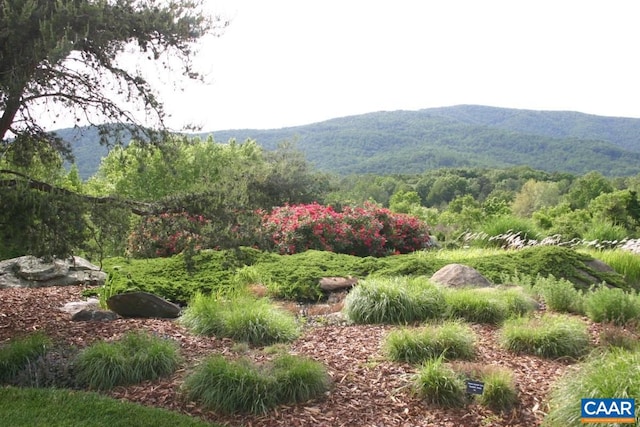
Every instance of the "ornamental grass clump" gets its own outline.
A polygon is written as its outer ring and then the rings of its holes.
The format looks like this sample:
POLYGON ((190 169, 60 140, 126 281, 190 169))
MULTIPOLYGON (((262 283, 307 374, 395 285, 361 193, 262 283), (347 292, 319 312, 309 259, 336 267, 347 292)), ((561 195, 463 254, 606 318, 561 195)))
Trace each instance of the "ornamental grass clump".
POLYGON ((516 404, 518 400, 518 395, 512 371, 503 367, 489 364, 464 361, 456 361, 451 363, 452 369, 464 376, 465 381, 481 382, 483 385, 482 394, 473 394, 474 398, 477 402, 494 410, 499 411, 507 411, 513 408, 516 404))
MULTIPOLYGON (((640 394, 640 352, 616 348, 602 353, 594 354, 585 361, 569 371, 558 380, 551 392, 549 403, 549 411, 543 425, 551 427, 578 427, 583 425, 580 418, 581 410, 581 399, 586 397, 593 398, 637 398, 640 394)), ((637 421, 640 414, 640 407, 636 404, 635 416, 637 421)))
POLYGON ((92 389, 107 390, 119 385, 133 384, 146 380, 152 380, 169 375, 177 369, 181 360, 179 353, 178 345, 173 341, 140 331, 126 333, 120 340, 112 342, 100 341, 88 347, 79 353, 75 361, 75 367, 78 382, 92 389))
POLYGON ((557 279, 552 276, 546 277, 537 277, 533 286, 534 292, 540 295, 548 309, 560 313, 567 313, 584 314, 584 297, 582 293, 576 289, 574 285, 569 281, 565 279, 557 279))
POLYGON ((481 378, 484 384, 483 394, 477 395, 477 400, 483 405, 495 410, 506 411, 514 407, 518 401, 518 397, 512 371, 502 368, 486 369, 481 378))
POLYGON ((473 323, 500 324, 509 316, 507 304, 502 300, 487 292, 469 288, 463 288, 461 289, 449 289, 444 293, 447 309, 447 317, 454 319, 462 319, 468 322, 473 323))
POLYGON ((316 361, 308 358, 286 354, 282 354, 273 360, 271 367, 271 374, 274 376, 277 389, 278 402, 285 403, 294 403, 307 401, 321 395, 328 390, 330 383, 330 378, 324 366, 316 361))
POLYGON ((11 339, 7 344, 0 346, 0 382, 3 383, 11 381, 24 369, 30 364, 46 353, 47 349, 51 344, 51 340, 47 336, 40 332, 36 332, 23 337, 11 339))
POLYGON ((195 369, 185 380, 183 390, 188 399, 199 402, 206 408, 226 413, 244 413, 261 414, 280 404, 303 402, 322 395, 329 387, 329 377, 323 365, 309 359, 285 354, 277 357, 271 362, 261 365, 256 364, 245 357, 231 362, 220 355, 211 356, 195 369))
POLYGON ((239 341, 246 342, 255 346, 267 345, 279 342, 291 342, 299 336, 300 331, 295 319, 292 315, 276 307, 265 298, 257 298, 243 294, 238 294, 226 296, 218 295, 205 295, 198 292, 192 299, 180 319, 181 323, 197 334, 230 338, 239 341))
POLYGON ((609 324, 604 326, 599 336, 600 345, 606 347, 615 347, 630 350, 640 350, 640 334, 637 328, 630 328, 628 329, 622 326, 618 326, 609 324))
POLYGON ((391 360, 412 363, 420 363, 426 360, 442 357, 448 360, 455 359, 472 359, 475 355, 475 335, 472 329, 467 325, 457 321, 446 321, 441 324, 428 325, 419 329, 403 329, 390 332, 387 336, 383 345, 385 353, 391 360))
POLYGON ((361 281, 347 296, 345 300, 344 311, 347 317, 353 322, 359 324, 405 324, 437 317, 444 311, 444 301, 441 291, 434 286, 427 283, 412 282, 402 276, 393 278, 371 278, 361 281))
POLYGON ((466 389, 463 375, 453 370, 452 368, 445 364, 442 357, 428 360, 422 365, 414 379, 414 383, 417 394, 430 403, 446 407, 456 407, 464 405, 467 402, 466 389))
POLYGON ((500 334, 501 343, 504 348, 516 353, 523 353, 548 358, 558 358, 563 357, 578 358, 586 354, 590 345, 590 339, 586 324, 579 319, 561 314, 546 314, 538 318, 528 317, 512 318, 507 320, 503 325, 500 334))
POLYGON ((586 294, 585 299, 585 311, 587 315, 593 322, 604 323, 611 323, 617 325, 622 325, 640 320, 640 297, 634 292, 626 292, 619 288, 610 288, 604 285, 600 285, 586 294))

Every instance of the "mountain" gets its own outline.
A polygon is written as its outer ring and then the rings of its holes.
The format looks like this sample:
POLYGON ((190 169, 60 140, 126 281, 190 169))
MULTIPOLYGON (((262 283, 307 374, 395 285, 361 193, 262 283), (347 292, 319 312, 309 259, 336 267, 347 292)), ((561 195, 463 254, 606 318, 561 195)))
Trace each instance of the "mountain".
MULTIPOLYGON (((338 174, 361 173, 387 174, 398 173, 420 173, 428 169, 447 167, 473 167, 502 168, 527 164, 534 169, 582 174, 594 170, 613 177, 640 174, 640 119, 595 116, 574 112, 533 111, 469 105, 452 106, 414 111, 384 111, 333 119, 308 125, 268 130, 244 129, 229 130, 192 134, 204 137, 211 133, 216 141, 225 142, 232 138, 241 141, 251 138, 267 149, 274 149, 282 140, 296 141, 297 146, 318 169, 338 174)), ((78 137, 78 131, 66 129, 57 132, 64 138, 71 141, 81 174, 84 179, 94 173, 106 149, 100 150, 89 130, 85 129, 88 137, 78 137)))

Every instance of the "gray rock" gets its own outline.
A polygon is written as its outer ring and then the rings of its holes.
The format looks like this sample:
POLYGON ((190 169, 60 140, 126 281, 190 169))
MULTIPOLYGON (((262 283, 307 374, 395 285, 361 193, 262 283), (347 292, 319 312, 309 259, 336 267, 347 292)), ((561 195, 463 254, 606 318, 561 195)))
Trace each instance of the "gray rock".
POLYGON ((68 286, 83 285, 104 285, 107 275, 96 266, 79 257, 72 257, 65 259, 55 259, 51 261, 47 261, 31 256, 25 256, 6 260, 0 261, 0 289, 5 288, 28 287, 68 286))
POLYGON ((443 267, 431 276, 431 281, 445 286, 458 287, 466 286, 473 287, 489 287, 494 285, 476 270, 471 267, 459 264, 450 264, 443 267))
POLYGON ((107 306, 113 311, 123 317, 154 318, 177 318, 180 314, 180 307, 154 294, 138 291, 140 292, 131 292, 113 295, 107 301, 107 306))
POLYGON ((71 320, 76 321, 111 321, 117 319, 117 314, 112 311, 107 310, 93 309, 82 309, 75 313, 71 318, 71 320))
POLYGON ((349 289, 358 283, 358 278, 348 277, 324 277, 319 280, 319 285, 322 290, 328 292, 340 291, 344 289, 349 289))
POLYGON ((99 304, 99 300, 96 298, 90 298, 85 301, 76 301, 67 303, 60 309, 74 316, 73 315, 82 310, 95 310, 100 308, 99 304))

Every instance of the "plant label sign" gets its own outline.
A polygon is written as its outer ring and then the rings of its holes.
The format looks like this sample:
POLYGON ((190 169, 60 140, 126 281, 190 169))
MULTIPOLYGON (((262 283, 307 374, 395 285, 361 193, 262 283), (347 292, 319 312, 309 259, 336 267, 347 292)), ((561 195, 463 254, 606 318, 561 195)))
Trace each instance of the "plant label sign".
POLYGON ((483 394, 484 388, 484 383, 479 381, 470 380, 466 380, 466 392, 469 394, 475 394, 479 395, 483 394))

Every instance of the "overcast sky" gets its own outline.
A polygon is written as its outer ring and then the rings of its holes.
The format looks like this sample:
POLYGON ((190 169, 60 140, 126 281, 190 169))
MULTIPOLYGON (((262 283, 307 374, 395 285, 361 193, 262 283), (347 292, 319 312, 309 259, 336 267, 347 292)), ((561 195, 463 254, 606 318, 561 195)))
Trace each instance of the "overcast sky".
POLYGON ((384 110, 412 110, 461 104, 472 104, 541 110, 569 110, 608 116, 640 117, 640 29, 637 1, 547 0, 392 0, 207 0, 209 10, 232 19, 222 37, 206 39, 197 57, 199 68, 207 73, 208 85, 187 88, 183 93, 168 90, 163 93, 168 112, 174 114, 169 124, 176 129, 189 122, 201 125, 203 131, 239 128, 277 128, 311 123, 337 117, 384 110))

